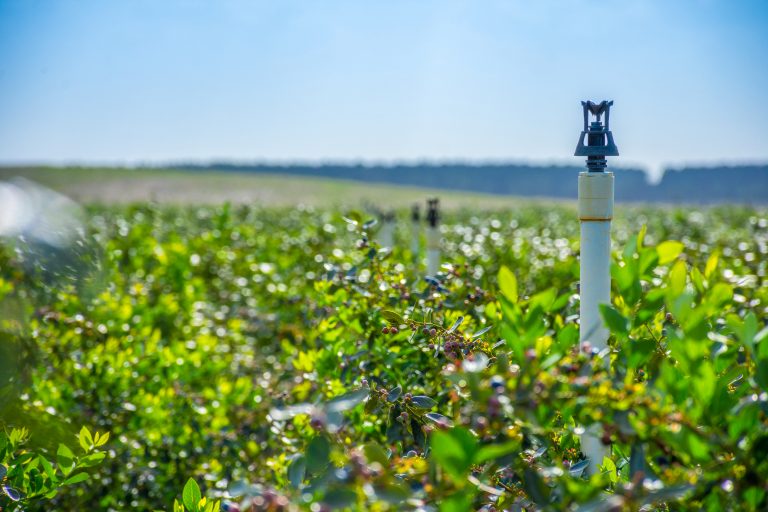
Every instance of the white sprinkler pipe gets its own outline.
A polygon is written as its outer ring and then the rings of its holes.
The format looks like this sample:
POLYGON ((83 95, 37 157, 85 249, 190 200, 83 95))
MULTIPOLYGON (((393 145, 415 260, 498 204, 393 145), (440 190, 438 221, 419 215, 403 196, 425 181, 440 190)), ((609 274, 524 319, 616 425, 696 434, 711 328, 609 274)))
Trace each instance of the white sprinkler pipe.
MULTIPOLYGON (((586 342, 599 351, 607 347, 609 332, 602 319, 599 308, 600 304, 610 304, 610 267, 611 241, 610 234, 614 203, 614 174, 608 171, 596 172, 585 171, 580 173, 578 181, 578 210, 581 228, 580 287, 580 341, 582 345, 586 342)), ((602 443, 599 425, 591 425, 581 437, 582 452, 591 460, 590 468, 592 472, 602 464, 604 457, 609 456, 609 448, 602 443)))
POLYGON ((394 221, 388 218, 384 218, 379 233, 379 244, 383 247, 392 248, 394 245, 394 228, 395 224, 394 221))
POLYGON ((411 211, 411 252, 413 261, 418 267, 420 260, 420 241, 421 231, 420 212, 418 204, 413 204, 411 211))
POLYGON ((427 275, 432 276, 436 275, 440 267, 440 233, 439 226, 428 226, 426 231, 427 253, 427 275))
POLYGON ((415 261, 418 262, 419 261, 420 247, 420 231, 421 225, 418 219, 412 221, 412 229, 411 252, 415 261))

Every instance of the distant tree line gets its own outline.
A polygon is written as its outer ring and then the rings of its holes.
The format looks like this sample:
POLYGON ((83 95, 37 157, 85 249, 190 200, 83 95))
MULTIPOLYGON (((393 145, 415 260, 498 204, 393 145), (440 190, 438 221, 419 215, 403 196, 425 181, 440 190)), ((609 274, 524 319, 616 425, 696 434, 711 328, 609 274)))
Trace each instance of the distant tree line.
MULTIPOLYGON (((575 198, 577 194, 577 174, 584 168, 579 166, 543 166, 512 164, 473 164, 469 163, 376 165, 344 164, 300 165, 210 163, 212 164, 181 164, 173 167, 190 170, 214 170, 259 173, 299 175, 446 189, 532 197, 575 198)), ((615 196, 618 201, 693 203, 703 204, 730 203, 768 204, 768 164, 762 165, 672 169, 666 171, 660 183, 651 185, 642 169, 612 168, 616 173, 615 196)))

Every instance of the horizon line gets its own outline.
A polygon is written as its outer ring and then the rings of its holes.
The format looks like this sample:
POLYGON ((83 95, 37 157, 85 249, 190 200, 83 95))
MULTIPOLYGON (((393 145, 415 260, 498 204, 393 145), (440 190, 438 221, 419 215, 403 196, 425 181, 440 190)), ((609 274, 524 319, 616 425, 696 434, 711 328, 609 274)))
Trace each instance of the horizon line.
MULTIPOLYGON (((288 168, 296 166, 311 167, 338 166, 372 168, 378 167, 463 165, 472 167, 487 166, 571 167, 583 167, 582 159, 570 162, 564 159, 468 158, 431 157, 411 158, 347 158, 343 157, 313 158, 266 158, 262 159, 252 158, 245 159, 239 158, 213 157, 204 159, 198 158, 150 159, 117 159, 101 160, 79 159, 44 160, 24 159, 0 160, 0 169, 15 167, 82 168, 149 169, 159 169, 186 166, 206 166, 213 167, 217 165, 244 166, 268 166, 288 168)), ((613 163, 609 167, 623 170, 640 171, 653 177, 652 167, 660 170, 664 173, 688 168, 705 169, 724 167, 768 167, 768 160, 748 159, 725 159, 716 161, 683 161, 662 163, 657 166, 649 166, 634 162, 613 163)))

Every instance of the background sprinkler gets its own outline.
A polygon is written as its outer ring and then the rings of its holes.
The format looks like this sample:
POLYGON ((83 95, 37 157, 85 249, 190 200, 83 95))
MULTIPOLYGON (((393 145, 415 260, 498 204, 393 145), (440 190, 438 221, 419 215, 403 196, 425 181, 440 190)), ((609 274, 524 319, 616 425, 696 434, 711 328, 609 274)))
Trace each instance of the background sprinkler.
POLYGON ((421 234, 420 213, 420 208, 418 204, 413 204, 411 211, 411 251, 414 262, 418 265, 420 253, 420 238, 421 234))
POLYGON ((426 202, 428 203, 427 214, 427 230, 426 234, 427 244, 427 275, 431 276, 435 276, 439 270, 440 260, 440 242, 439 219, 439 198, 431 198, 426 202))

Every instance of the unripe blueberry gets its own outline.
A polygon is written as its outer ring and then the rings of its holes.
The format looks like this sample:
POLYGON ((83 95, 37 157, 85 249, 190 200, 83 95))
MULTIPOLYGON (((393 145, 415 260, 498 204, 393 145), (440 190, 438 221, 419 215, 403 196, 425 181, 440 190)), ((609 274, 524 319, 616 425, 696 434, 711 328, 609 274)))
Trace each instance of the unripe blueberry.
POLYGON ((389 331, 391 334, 397 334, 399 332, 398 328, 393 326, 393 327, 390 328, 389 331))
POLYGON ((388 334, 390 331, 390 330, 387 326, 383 327, 381 331, 383 335, 384 334, 388 334))

